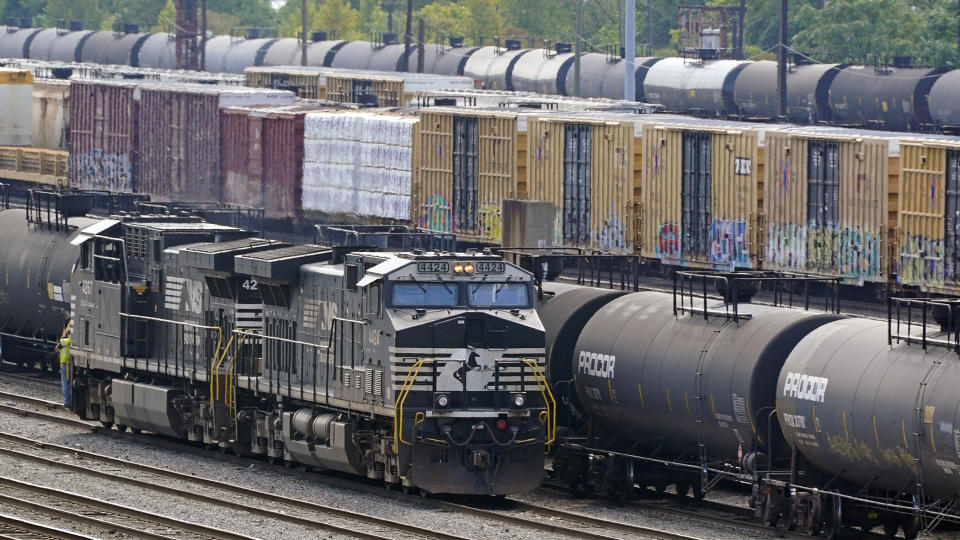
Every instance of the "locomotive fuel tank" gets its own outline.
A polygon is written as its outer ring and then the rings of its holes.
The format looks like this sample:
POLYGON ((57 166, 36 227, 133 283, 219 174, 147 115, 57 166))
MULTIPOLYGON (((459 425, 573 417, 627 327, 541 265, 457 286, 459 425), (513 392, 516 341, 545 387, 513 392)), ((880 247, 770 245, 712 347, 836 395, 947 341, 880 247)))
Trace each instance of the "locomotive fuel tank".
POLYGON ((960 384, 960 359, 951 349, 928 346, 926 353, 919 343, 888 345, 887 322, 862 319, 845 319, 822 326, 809 334, 791 352, 780 374, 777 385, 777 413, 786 439, 806 460, 831 476, 837 475, 859 487, 916 493, 916 483, 922 479, 923 495, 934 498, 955 498, 960 489, 960 442, 960 400, 956 391, 960 384))
POLYGON ((69 224, 77 229, 70 233, 56 232, 28 225, 23 209, 13 209, 0 212, 0 272, 0 335, 5 341, 13 336, 35 340, 52 342, 59 338, 70 312, 70 277, 73 266, 79 256, 80 248, 70 243, 82 229, 97 221, 89 218, 70 218, 69 224))
MULTIPOLYGON (((639 292, 615 299, 599 310, 583 328, 573 359, 578 397, 589 415, 621 440, 629 438, 661 456, 696 458, 698 444, 704 444, 709 461, 733 461, 754 449, 754 439, 761 449, 769 444, 768 417, 773 409, 775 397, 774 383, 790 349, 810 331, 840 316, 757 305, 740 305, 741 316, 736 322, 723 316, 684 315, 673 317, 674 296, 655 292, 639 292)), ((782 451, 787 447, 781 442, 773 447, 782 451)), ((780 437, 774 428, 774 441, 780 437)))

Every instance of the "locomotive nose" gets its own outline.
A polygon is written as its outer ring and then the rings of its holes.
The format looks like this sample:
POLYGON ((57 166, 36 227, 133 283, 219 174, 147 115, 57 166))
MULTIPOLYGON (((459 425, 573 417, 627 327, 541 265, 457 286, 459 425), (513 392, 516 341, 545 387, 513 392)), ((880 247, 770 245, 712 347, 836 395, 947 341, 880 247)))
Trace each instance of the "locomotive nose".
POLYGON ((484 470, 489 466, 490 460, 490 455, 488 451, 483 449, 474 449, 468 455, 467 460, 470 467, 476 470, 484 470))

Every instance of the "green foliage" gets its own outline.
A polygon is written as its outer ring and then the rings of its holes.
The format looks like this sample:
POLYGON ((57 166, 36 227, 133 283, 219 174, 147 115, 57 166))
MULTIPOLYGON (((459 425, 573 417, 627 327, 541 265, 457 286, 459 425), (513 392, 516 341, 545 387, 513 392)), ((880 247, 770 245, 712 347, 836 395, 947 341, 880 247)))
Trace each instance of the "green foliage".
MULTIPOLYGON (((812 52, 815 58, 826 61, 873 61, 897 55, 910 55, 928 64, 957 64, 960 60, 957 47, 958 11, 957 0, 790 0, 789 33, 793 49, 812 52)), ((493 43, 491 38, 524 38, 527 44, 575 40, 577 7, 583 9, 582 32, 586 50, 600 50, 619 43, 623 0, 414 0, 414 33, 418 18, 424 19, 428 39, 451 36, 482 39, 485 44, 493 43)), ((0 0, 0 17, 33 17, 37 25, 52 25, 72 19, 83 20, 88 28, 111 28, 116 22, 135 22, 145 29, 167 30, 176 19, 174 0, 0 0)), ((387 31, 386 4, 393 4, 393 31, 403 34, 406 16, 406 0, 308 0, 308 30, 335 30, 339 39, 369 39, 372 35, 387 31)), ((269 0, 208 0, 208 29, 215 33, 226 33, 236 26, 276 27, 284 37, 300 35, 300 0, 288 0, 276 11, 269 0)), ((675 42, 670 32, 677 27, 677 7, 682 4, 738 6, 741 0, 638 0, 636 16, 637 43, 662 54, 675 54, 675 42)), ((772 58, 777 42, 780 0, 745 0, 747 11, 745 27, 746 54, 750 59, 772 58)))
POLYGON ((810 5, 802 6, 796 14, 802 28, 795 36, 792 43, 794 49, 815 51, 819 59, 846 62, 871 62, 887 60, 896 55, 914 56, 926 62, 941 64, 957 60, 955 46, 957 19, 954 3, 941 0, 932 0, 921 6, 906 0, 829 0, 821 11, 810 5))

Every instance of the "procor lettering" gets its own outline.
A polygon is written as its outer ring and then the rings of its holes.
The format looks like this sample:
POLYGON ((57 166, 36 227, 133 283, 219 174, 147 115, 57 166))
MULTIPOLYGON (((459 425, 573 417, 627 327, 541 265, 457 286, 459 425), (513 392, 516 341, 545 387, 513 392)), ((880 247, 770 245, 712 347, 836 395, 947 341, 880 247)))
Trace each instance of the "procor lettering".
POLYGON ((598 354, 585 351, 581 351, 579 355, 579 360, 578 364, 580 373, 599 378, 612 379, 614 375, 615 359, 615 355, 598 354))
POLYGON ((793 398, 817 402, 824 402, 825 391, 828 383, 828 378, 813 376, 788 371, 783 390, 783 395, 793 398))

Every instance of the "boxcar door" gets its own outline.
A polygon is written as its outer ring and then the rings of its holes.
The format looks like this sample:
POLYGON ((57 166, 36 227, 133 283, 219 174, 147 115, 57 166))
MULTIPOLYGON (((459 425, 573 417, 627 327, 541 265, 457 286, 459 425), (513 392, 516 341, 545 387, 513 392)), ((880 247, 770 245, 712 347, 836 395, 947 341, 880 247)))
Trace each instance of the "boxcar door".
POLYGON ((563 192, 563 242, 577 245, 588 244, 590 240, 591 208, 590 200, 591 190, 591 155, 592 147, 591 126, 582 124, 570 124, 565 126, 565 132, 563 192))
POLYGON ((949 150, 947 154, 947 161, 945 201, 946 206, 945 213, 945 272, 944 281, 948 283, 956 283, 960 277, 958 267, 958 257, 960 257, 960 219, 960 171, 960 150, 949 150))
POLYGON ((808 147, 807 187, 808 191, 807 208, 808 223, 807 254, 807 267, 821 272, 833 272, 839 265, 837 247, 839 200, 839 144, 834 141, 809 140, 808 147))
POLYGON ((689 259, 708 257, 709 253, 712 211, 711 204, 712 162, 711 158, 712 137, 710 133, 685 132, 683 136, 682 177, 681 189, 682 219, 681 225, 682 235, 682 249, 689 259))
POLYGON ((476 233, 478 229, 478 119, 474 117, 455 116, 453 120, 453 183, 454 229, 459 232, 476 233))

